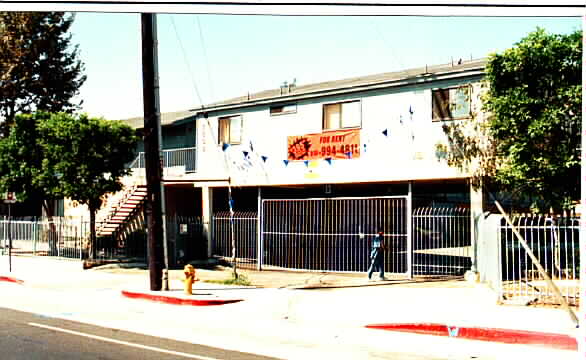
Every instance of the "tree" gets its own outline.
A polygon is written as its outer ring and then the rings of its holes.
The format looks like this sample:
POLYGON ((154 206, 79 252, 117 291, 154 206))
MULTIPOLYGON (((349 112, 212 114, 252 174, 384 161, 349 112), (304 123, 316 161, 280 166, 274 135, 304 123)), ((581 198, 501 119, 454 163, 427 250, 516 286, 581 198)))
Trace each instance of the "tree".
POLYGON ((42 137, 38 125, 51 117, 49 113, 35 113, 16 116, 14 125, 7 137, 0 139, 0 192, 15 191, 18 198, 24 201, 31 199, 44 199, 43 206, 47 215, 52 217, 52 207, 48 205, 50 200, 58 199, 61 195, 58 189, 58 184, 55 171, 47 166, 44 149, 39 141, 42 137))
POLYGON ((582 30, 566 35, 549 34, 539 28, 502 53, 490 55, 486 68, 486 93, 482 96, 484 120, 473 119, 475 125, 468 123, 453 124, 444 127, 451 140, 448 158, 454 165, 471 170, 471 163, 477 166, 472 171, 478 185, 481 179, 494 185, 494 189, 517 193, 524 198, 531 199, 535 210, 560 210, 569 208, 573 200, 579 199, 581 99, 582 30))
POLYGON ((67 15, 62 12, 0 12, 0 118, 1 122, 0 136, 7 136, 9 127, 14 123, 14 116, 19 113, 30 113, 35 111, 60 112, 72 112, 78 109, 80 104, 73 103, 72 98, 78 94, 80 88, 86 79, 83 63, 78 59, 79 51, 77 45, 72 46, 69 31, 74 19, 74 15, 67 15))
POLYGON ((18 115, 8 137, 0 140, 0 191, 14 190, 20 198, 26 199, 33 194, 39 194, 46 199, 70 198, 88 206, 90 214, 91 245, 95 244, 95 214, 101 205, 104 194, 121 190, 122 186, 119 179, 131 171, 125 167, 133 158, 138 139, 133 129, 119 121, 110 121, 99 118, 90 118, 86 115, 74 116, 64 113, 52 114, 39 112, 28 115, 18 115))
POLYGON ((39 122, 39 129, 44 136, 39 140, 44 151, 44 163, 58 175, 59 181, 56 191, 64 197, 70 198, 88 206, 90 214, 90 258, 92 258, 95 241, 95 213, 101 207, 103 195, 121 190, 122 186, 120 179, 131 171, 125 166, 134 159, 138 138, 134 129, 119 121, 109 121, 99 118, 90 118, 86 115, 82 115, 76 118, 63 112, 50 117, 49 121, 39 122))

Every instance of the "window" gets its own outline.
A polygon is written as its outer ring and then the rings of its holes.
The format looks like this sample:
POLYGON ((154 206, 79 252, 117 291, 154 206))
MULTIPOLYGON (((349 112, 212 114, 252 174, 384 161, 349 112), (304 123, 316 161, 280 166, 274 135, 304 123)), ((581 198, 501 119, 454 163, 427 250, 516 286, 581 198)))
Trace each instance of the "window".
POLYGON ((298 112, 297 111, 297 104, 288 104, 284 105, 279 105, 271 106, 270 109, 270 116, 289 114, 298 112))
POLYGON ((350 101, 349 102, 345 102, 329 104, 323 104, 323 129, 326 130, 361 127, 361 101, 350 101))
POLYGON ((460 87, 432 90, 433 121, 447 120, 462 119, 470 117, 471 113, 471 90, 470 86, 462 86, 460 87))
POLYGON ((224 143, 233 145, 241 143, 242 127, 242 118, 241 114, 236 116, 225 117, 219 118, 219 134, 218 139, 220 144, 224 143))

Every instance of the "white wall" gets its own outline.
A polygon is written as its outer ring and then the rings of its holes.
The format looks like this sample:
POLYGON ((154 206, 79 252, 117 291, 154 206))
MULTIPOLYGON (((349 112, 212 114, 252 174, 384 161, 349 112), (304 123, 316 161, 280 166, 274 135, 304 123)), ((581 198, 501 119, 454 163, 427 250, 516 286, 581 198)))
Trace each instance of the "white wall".
MULTIPOLYGON (((298 102, 297 113, 274 116, 270 116, 268 105, 220 115, 242 114, 243 118, 243 144, 231 146, 224 152, 217 143, 218 116, 197 120, 198 172, 192 176, 199 180, 231 178, 234 185, 261 185, 364 182, 444 179, 461 178, 466 176, 436 157, 435 144, 446 141, 440 122, 432 122, 432 84, 415 88, 391 89, 298 102), (361 153, 359 158, 332 161, 331 165, 324 160, 311 161, 307 167, 303 161, 292 161, 286 166, 283 161, 287 158, 287 137, 322 132, 322 103, 360 98, 362 105, 361 153), (246 159, 242 151, 247 151, 250 155, 246 159), (262 162, 261 155, 268 158, 266 162, 262 162), (382 134, 387 128, 388 136, 382 134)), ((478 108, 477 94, 480 90, 480 83, 473 83, 473 107, 478 108)))

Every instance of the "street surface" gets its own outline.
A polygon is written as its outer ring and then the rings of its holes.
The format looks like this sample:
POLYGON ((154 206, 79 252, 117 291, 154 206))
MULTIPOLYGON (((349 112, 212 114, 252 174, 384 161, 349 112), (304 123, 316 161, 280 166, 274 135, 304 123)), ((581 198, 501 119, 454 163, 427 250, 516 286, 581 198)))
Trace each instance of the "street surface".
POLYGON ((128 332, 37 315, 23 312, 0 308, 0 347, 2 351, 0 358, 8 360, 16 359, 28 360, 32 359, 61 360, 128 359, 126 360, 189 359, 211 360, 218 359, 251 360, 265 360, 274 359, 268 357, 231 351, 128 332))

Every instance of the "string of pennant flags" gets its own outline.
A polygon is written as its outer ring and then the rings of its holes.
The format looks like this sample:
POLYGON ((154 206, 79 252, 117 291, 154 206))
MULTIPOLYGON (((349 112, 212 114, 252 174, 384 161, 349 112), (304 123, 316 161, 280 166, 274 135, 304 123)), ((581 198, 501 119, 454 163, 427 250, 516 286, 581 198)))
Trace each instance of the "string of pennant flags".
MULTIPOLYGON (((250 159, 250 153, 255 151, 251 140, 249 143, 249 150, 243 150, 242 152, 244 159, 250 159)), ((386 138, 388 138, 392 135, 390 129, 386 128, 379 132, 386 138)), ((227 143, 222 143, 222 152, 228 150, 232 145, 227 143)), ((331 157, 327 157, 322 159, 330 165, 332 165, 334 159, 331 157)), ((260 155, 260 159, 261 159, 263 163, 266 163, 270 158, 266 155, 260 155)), ((409 106, 409 112, 411 121, 413 120, 413 116, 414 112, 411 106, 409 106)), ((350 151, 344 153, 347 159, 352 159, 352 152, 350 151)), ((284 165, 288 166, 291 160, 285 159, 282 160, 284 165)), ((303 162, 306 167, 309 167, 310 160, 304 160, 303 162)), ((363 152, 366 153, 367 151, 367 145, 365 142, 363 145, 363 152)), ((399 120, 402 125, 403 123, 403 119, 401 115, 399 120)), ((411 137, 414 138, 414 134, 412 132, 411 137)))

